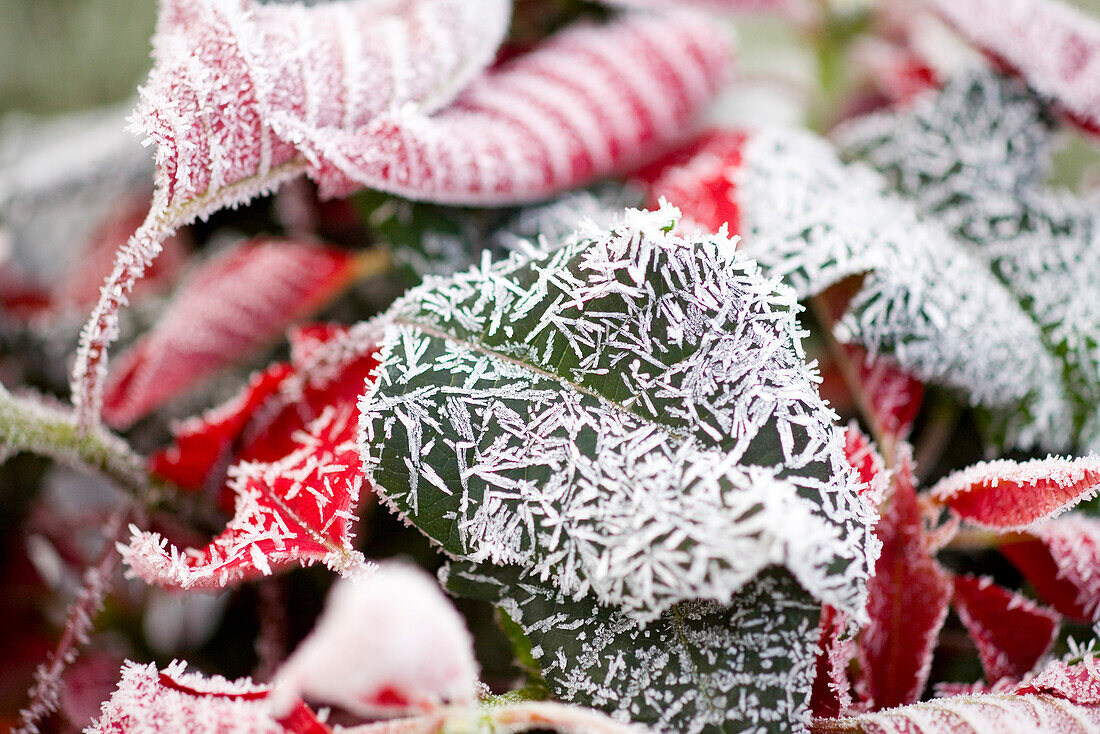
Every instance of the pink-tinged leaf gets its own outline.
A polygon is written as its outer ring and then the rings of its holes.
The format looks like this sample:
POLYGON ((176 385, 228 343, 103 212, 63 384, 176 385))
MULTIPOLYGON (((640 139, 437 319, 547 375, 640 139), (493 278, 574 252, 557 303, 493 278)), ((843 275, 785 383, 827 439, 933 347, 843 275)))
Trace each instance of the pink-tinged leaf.
POLYGON ((1090 499, 1100 491, 1100 457, 1090 455, 1075 459, 1056 457, 1020 462, 1005 459, 978 463, 944 478, 933 487, 929 495, 933 500, 950 508, 966 521, 972 524, 998 530, 1030 530, 1036 523, 1053 517, 1081 502, 1090 499))
POLYGON ((858 640, 858 656, 873 704, 880 708, 902 705, 917 701, 927 681, 936 640, 947 614, 951 593, 951 577, 938 566, 930 553, 913 484, 912 464, 905 447, 900 452, 888 499, 875 533, 884 544, 868 587, 868 611, 870 622, 858 640))
POLYGON ((1000 546, 1000 550, 1021 572, 1033 586, 1037 595, 1067 617, 1084 621, 1100 621, 1100 520, 1077 515, 1071 515, 1039 525, 1029 533, 1032 539, 1019 542, 1009 542, 1000 546))
POLYGON ((686 230, 696 225, 707 231, 716 232, 725 224, 730 234, 738 234, 741 225, 740 214, 732 172, 742 165, 742 148, 747 138, 746 134, 739 132, 708 131, 687 145, 639 172, 637 177, 647 189, 650 208, 654 208, 663 198, 679 208, 683 214, 680 226, 686 230))
POLYGON ((847 614, 825 604, 819 624, 819 647, 815 665, 815 676, 810 701, 810 712, 815 717, 835 718, 850 711, 852 706, 852 685, 848 675, 848 667, 857 654, 854 638, 849 634, 850 619, 847 614))
POLYGON ((986 53, 1019 72, 1032 87, 1041 94, 1058 102, 1071 118, 1088 130, 1100 133, 1100 23, 1088 15, 1056 0, 929 0, 932 7, 986 53))
POLYGON ((938 73, 911 48, 874 37, 867 37, 857 44, 853 53, 855 65, 867 75, 883 102, 894 106, 905 107, 926 92, 939 86, 940 82, 938 73))
POLYGON ((856 423, 852 421, 845 430, 845 455, 848 462, 856 472, 863 486, 860 490, 860 496, 871 506, 876 508, 881 504, 889 485, 888 477, 882 457, 877 452, 873 443, 860 429, 856 423))
POLYGON ((99 719, 85 730, 86 734, 160 734, 167 732, 199 734, 283 734, 287 730, 271 716, 263 699, 268 695, 268 687, 255 685, 248 679, 230 681, 218 676, 207 679, 197 674, 185 672, 185 665, 176 661, 160 672, 155 664, 144 665, 128 662, 124 668, 117 690, 102 706, 99 719))
POLYGON ((1019 678, 1031 671, 1052 646, 1062 618, 1054 611, 1040 606, 1020 595, 993 583, 992 579, 969 576, 956 576, 954 580, 954 608, 977 646, 986 680, 997 681, 1003 678, 1019 678))
POLYGON ((231 463, 225 487, 233 497, 233 516, 224 531, 204 548, 181 551, 158 534, 134 529, 130 544, 119 549, 132 572, 148 582, 178 588, 213 588, 271 572, 273 566, 320 561, 349 576, 363 569, 363 557, 350 546, 362 479, 355 440, 358 422, 356 402, 375 367, 377 325, 368 322, 336 335, 329 341, 308 351, 309 361, 284 374, 271 369, 227 407, 183 427, 178 445, 154 459, 154 465, 195 484, 201 476, 204 485, 222 481, 220 468, 231 463))
POLYGON ((448 203, 492 205, 536 200, 645 163, 683 137, 726 77, 731 51, 710 18, 687 10, 650 14, 629 14, 600 26, 586 24, 569 28, 475 80, 449 107, 430 117, 417 110, 396 110, 345 136, 318 136, 301 125, 296 139, 311 161, 323 195, 337 196, 364 185, 408 197, 448 203))
POLYGON ((124 427, 176 397, 235 360, 243 359, 280 337, 290 323, 303 318, 342 290, 356 275, 356 258, 348 252, 304 242, 264 239, 248 242, 205 265, 184 285, 155 327, 119 358, 105 385, 103 417, 111 426, 124 427))
POLYGON ((857 366, 859 384, 868 403, 868 408, 879 429, 894 440, 906 438, 920 409, 923 396, 923 384, 902 370, 885 356, 870 356, 864 348, 855 344, 846 344, 842 347, 847 353, 851 362, 857 366))
POLYGON ((736 13, 767 14, 798 18, 811 17, 812 9, 809 4, 801 0, 603 0, 604 4, 628 7, 645 8, 690 7, 713 11, 736 13))
POLYGON ((81 336, 71 380, 73 402, 85 427, 99 419, 108 348, 117 336, 118 311, 162 250, 164 241, 180 227, 200 217, 271 191, 307 170, 307 162, 284 134, 289 130, 323 140, 361 128, 382 111, 409 104, 429 111, 445 104, 489 63, 507 28, 511 4, 508 0, 359 0, 305 6, 301 4, 261 4, 254 0, 163 0, 153 45, 155 66, 142 92, 133 124, 156 146, 156 192, 147 218, 117 254, 115 264, 81 336))
POLYGON ((478 689, 478 668, 474 658, 472 638, 461 617, 430 575, 415 567, 390 562, 361 578, 337 583, 315 628, 285 663, 275 678, 271 704, 277 716, 288 710, 300 697, 316 703, 333 704, 364 717, 394 716, 432 711, 447 703, 470 705, 476 701, 478 689))

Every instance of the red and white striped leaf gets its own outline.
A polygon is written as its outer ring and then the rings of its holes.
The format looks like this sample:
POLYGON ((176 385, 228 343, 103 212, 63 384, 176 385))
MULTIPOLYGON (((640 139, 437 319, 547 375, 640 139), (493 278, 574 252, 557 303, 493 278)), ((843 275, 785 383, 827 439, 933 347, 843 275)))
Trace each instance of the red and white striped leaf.
POLYGON ((928 678, 934 647, 948 610, 952 586, 950 576, 940 568, 930 553, 913 484, 911 459, 903 446, 898 459, 887 503, 875 531, 883 545, 873 576, 869 582, 867 611, 871 619, 858 640, 858 655, 871 699, 876 707, 882 708, 907 704, 918 700, 928 678))
POLYGON ((1029 532, 1031 539, 1021 542, 1007 542, 999 549, 1023 574, 1033 586, 1037 595, 1067 617, 1085 621, 1100 621, 1100 520, 1075 514, 1041 524, 1029 532))
POLYGON ((977 647, 987 681, 997 681, 1003 678, 1020 678, 1032 670, 1042 657, 1048 653, 1055 639, 1062 618, 1055 611, 1040 606, 1020 595, 997 585, 989 577, 955 576, 953 606, 977 647))
POLYGON ((180 227, 200 217, 271 191, 307 170, 307 162, 286 136, 287 125, 321 139, 359 129, 385 110, 408 104, 430 111, 445 104, 490 62, 508 26, 511 3, 507 0, 352 0, 308 6, 297 4, 262 4, 255 0, 163 0, 154 45, 154 68, 141 94, 134 125, 156 145, 156 191, 148 217, 118 253, 115 264, 81 337, 71 380, 74 404, 84 426, 97 420, 106 371, 106 350, 116 337, 118 314, 133 288, 160 253, 165 240, 180 227))
POLYGON ((296 127, 295 143, 308 155, 323 195, 336 196, 365 185, 411 198, 448 203, 491 205, 536 200, 645 163, 684 136, 726 77, 730 53, 724 38, 707 16, 685 10, 651 14, 629 14, 600 26, 585 24, 562 31, 528 53, 515 57, 473 82, 449 107, 430 117, 417 110, 397 110, 347 134, 321 136, 297 122, 287 121, 287 127, 296 127))
POLYGON ((998 530, 1030 530, 1036 523, 1053 517, 1083 501, 1093 498, 1100 489, 1100 457, 1090 455, 1076 459, 1057 457, 1020 462, 1005 459, 978 463, 944 478, 933 487, 929 495, 933 500, 950 508, 970 524, 998 530))
POLYGON ((103 414, 106 423, 118 427, 127 426, 233 362, 244 359, 281 336, 291 323, 304 317, 328 301, 351 281, 356 272, 356 259, 351 253, 304 242, 263 239, 247 243, 206 264, 184 285, 155 327, 118 358, 105 387, 103 414))
POLYGON ((357 399, 376 366, 378 327, 369 321, 337 336, 323 346, 311 349, 309 365, 297 365, 289 372, 272 369, 254 381, 246 393, 209 417, 184 426, 179 444, 153 459, 153 466, 166 475, 184 477, 192 484, 222 482, 221 468, 231 462, 224 487, 233 495, 233 515, 224 531, 204 548, 180 550, 156 533, 134 530, 129 545, 119 549, 132 572, 147 582, 182 588, 213 588, 271 572, 274 566, 321 561, 343 574, 355 574, 365 566, 361 555, 351 547, 352 532, 363 479, 355 441, 358 424, 357 399))
POLYGON ((986 53, 1017 71, 1039 93, 1054 100, 1077 122, 1093 132, 1100 132, 1100 24, 1092 17, 1057 0, 929 0, 933 8, 986 53))

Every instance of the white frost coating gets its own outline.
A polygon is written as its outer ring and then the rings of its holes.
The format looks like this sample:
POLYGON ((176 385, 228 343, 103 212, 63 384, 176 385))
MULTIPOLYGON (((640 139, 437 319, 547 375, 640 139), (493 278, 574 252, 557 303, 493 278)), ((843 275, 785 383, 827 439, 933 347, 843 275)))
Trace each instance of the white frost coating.
POLYGON ((923 380, 941 383, 964 391, 975 405, 1012 411, 1026 405, 1029 422, 1011 426, 1019 445, 1065 446, 1071 432, 1070 409, 1060 387, 1060 367, 1044 347, 1039 328, 1002 284, 939 222, 921 219, 913 205, 890 193, 883 177, 860 165, 844 166, 828 143, 806 132, 776 129, 756 132, 744 146, 742 167, 732 172, 743 214, 744 252, 756 258, 769 274, 783 276, 801 296, 814 294, 850 275, 868 273, 837 333, 844 339, 861 343, 873 354, 885 351, 904 369, 923 380))
MULTIPOLYGON (((1046 187, 1045 180, 1050 164, 1054 132, 1043 104, 1022 82, 986 72, 965 74, 951 80, 939 94, 927 98, 902 115, 876 115, 849 125, 839 136, 844 147, 886 173, 901 192, 913 198, 919 210, 941 219, 968 248, 971 256, 999 279, 1040 327, 1047 353, 1062 354, 1058 381, 1078 402, 1071 414, 1076 434, 1087 442, 1095 436, 1095 406, 1100 403, 1100 291, 1100 219, 1095 204, 1046 187)), ((1018 346, 1020 359, 1032 359, 1023 352, 1036 349, 1022 342, 1018 346)), ((1017 371, 1030 378, 1031 370, 1021 364, 1017 371)), ((1066 447, 1047 442, 1051 450, 1066 447)))
POLYGON ((390 715, 432 710, 445 703, 474 703, 478 692, 478 669, 473 653, 473 640, 462 619, 432 577, 415 567, 389 562, 363 578, 337 582, 314 629, 289 658, 275 678, 269 704, 277 718, 288 714, 298 698, 340 706, 362 716, 390 715))
POLYGON ((814 378, 802 359, 793 293, 761 277, 755 264, 739 257, 725 235, 689 240, 668 233, 680 214, 669 206, 656 212, 628 210, 615 230, 582 229, 569 243, 528 263, 522 257, 447 279, 430 279, 395 305, 380 358, 379 377, 361 401, 361 445, 366 469, 387 504, 423 528, 453 556, 525 565, 575 598, 593 590, 602 602, 650 620, 678 601, 705 599, 727 602, 766 565, 785 564, 806 589, 831 605, 860 613, 868 568, 877 553, 868 509, 858 497, 832 413, 812 389, 814 378))
POLYGON ((268 715, 261 700, 267 693, 268 687, 255 685, 248 679, 230 681, 220 676, 205 678, 199 674, 185 673, 186 665, 181 662, 173 662, 160 672, 155 664, 141 665, 127 660, 117 689, 102 706, 100 718, 84 730, 84 734, 164 734, 168 732, 217 732, 221 734, 285 734, 285 729, 268 715))

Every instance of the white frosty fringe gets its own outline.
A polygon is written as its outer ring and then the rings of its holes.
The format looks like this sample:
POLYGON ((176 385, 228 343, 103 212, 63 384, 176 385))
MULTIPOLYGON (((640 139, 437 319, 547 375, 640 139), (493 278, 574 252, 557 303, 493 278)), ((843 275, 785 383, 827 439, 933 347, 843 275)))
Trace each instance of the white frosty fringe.
POLYGON ((473 651, 473 640, 461 617, 430 575, 415 567, 387 562, 367 577, 337 582, 315 627, 280 669, 269 698, 270 709, 278 718, 287 715, 299 697, 315 702, 336 705, 363 716, 382 716, 432 710, 445 703, 470 704, 477 700, 478 670, 473 651))
POLYGON ((970 521, 1005 531, 1014 530, 1021 531, 1033 529, 1036 524, 1053 518, 1079 504, 1095 497, 1100 490, 1100 456, 1092 454, 1084 457, 1070 458, 1055 456, 1019 462, 1007 459, 975 463, 942 479, 928 492, 931 498, 947 504, 955 497, 966 492, 971 486, 994 487, 1003 484, 1003 492, 1016 493, 1021 507, 1033 506, 1042 507, 1046 505, 1039 493, 1058 496, 1063 500, 1058 506, 1032 521, 1018 525, 982 523, 979 518, 970 521))
POLYGON ((603 602, 649 620, 676 602, 699 598, 728 602, 746 582, 768 565, 785 563, 808 590, 834 606, 860 613, 867 570, 877 553, 868 510, 857 495, 833 416, 812 388, 814 378, 802 359, 793 293, 762 278, 755 264, 736 255, 725 235, 690 241, 668 234, 680 212, 670 206, 655 212, 628 211, 613 231, 588 230, 529 265, 535 279, 517 274, 526 261, 517 259, 448 279, 431 279, 393 306, 378 378, 361 401, 361 446, 365 468, 385 501, 409 522, 438 522, 439 501, 457 508, 450 551, 471 559, 524 564, 575 598, 592 590, 603 602), (774 467, 738 464, 771 420, 775 422, 779 455, 774 467), (625 399, 609 400, 597 385, 609 375, 623 383, 625 399), (403 434, 408 455, 384 457, 396 434, 403 434), (457 460, 458 476, 441 477, 436 469, 457 460), (824 481, 798 472, 811 464, 827 475, 824 481), (576 362, 563 375, 560 362, 576 362), (669 351, 683 356, 664 361, 669 351))
POLYGON ((1029 422, 1013 426, 1020 445, 1065 446, 1071 432, 1070 409, 1061 390, 1060 367, 1044 348, 1040 329, 982 263, 971 256, 943 225, 919 217, 914 206, 891 193, 881 176, 861 165, 844 166, 827 143, 804 131, 779 129, 754 132, 743 148, 743 165, 729 175, 735 181, 743 213, 743 249, 771 274, 784 277, 802 297, 813 294, 851 275, 868 273, 837 332, 841 338, 863 344, 871 354, 887 353, 905 370, 923 380, 940 383, 966 392, 973 404, 1001 410, 1018 410, 1022 404, 1030 411, 1029 422))

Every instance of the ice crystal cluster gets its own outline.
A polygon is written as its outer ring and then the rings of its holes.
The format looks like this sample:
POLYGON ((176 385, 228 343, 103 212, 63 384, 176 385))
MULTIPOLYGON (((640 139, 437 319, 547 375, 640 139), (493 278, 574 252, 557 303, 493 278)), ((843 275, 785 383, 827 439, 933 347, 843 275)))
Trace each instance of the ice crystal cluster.
MULTIPOLYGON (((361 402, 362 445, 370 480, 389 505, 456 558, 522 568, 533 581, 548 582, 556 595, 610 608, 628 625, 664 620, 683 603, 708 601, 720 617, 760 572, 783 565, 809 593, 858 615, 876 543, 869 533, 871 511, 857 495, 830 412, 817 395, 801 352, 791 292, 763 278, 755 264, 739 256, 725 235, 684 238, 670 233, 680 213, 669 206, 655 212, 629 210, 613 229, 585 228, 558 247, 447 278, 431 278, 392 306, 376 379, 361 402)), ((621 691, 584 698, 630 712, 621 691)), ((686 717, 701 731, 709 705, 694 700, 686 717)), ((653 704, 656 720, 685 703, 675 698, 653 704)), ((734 648, 749 656, 760 653, 743 638, 734 648)))

